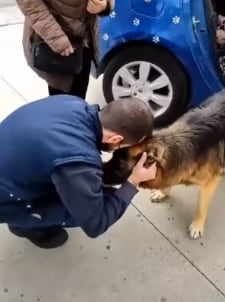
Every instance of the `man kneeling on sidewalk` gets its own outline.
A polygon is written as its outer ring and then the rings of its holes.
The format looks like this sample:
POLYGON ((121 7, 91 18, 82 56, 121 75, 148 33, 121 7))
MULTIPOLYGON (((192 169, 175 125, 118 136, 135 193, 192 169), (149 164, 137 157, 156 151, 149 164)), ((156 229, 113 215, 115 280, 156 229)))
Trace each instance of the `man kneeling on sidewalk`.
POLYGON ((79 98, 67 95, 57 95, 33 102, 19 108, 0 123, 0 223, 7 223, 11 232, 20 237, 27 238, 34 244, 42 248, 52 248, 60 246, 67 241, 68 235, 64 228, 79 227, 90 237, 96 237, 104 232, 122 216, 137 191, 137 186, 141 182, 155 178, 156 172, 155 164, 147 169, 143 166, 147 155, 143 154, 127 181, 118 189, 107 189, 102 186, 102 163, 100 155, 100 150, 114 150, 135 144, 152 135, 153 119, 151 111, 147 104, 137 99, 125 99, 112 102, 100 111, 98 105, 89 105, 79 98))

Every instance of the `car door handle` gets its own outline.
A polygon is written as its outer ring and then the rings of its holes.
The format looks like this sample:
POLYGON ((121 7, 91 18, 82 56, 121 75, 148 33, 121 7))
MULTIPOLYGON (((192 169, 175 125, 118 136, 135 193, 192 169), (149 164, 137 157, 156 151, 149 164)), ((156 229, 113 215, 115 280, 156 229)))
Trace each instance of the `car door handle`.
POLYGON ((194 27, 197 27, 195 26, 201 22, 198 18, 197 20, 195 16, 193 16, 192 19, 192 23, 194 27))

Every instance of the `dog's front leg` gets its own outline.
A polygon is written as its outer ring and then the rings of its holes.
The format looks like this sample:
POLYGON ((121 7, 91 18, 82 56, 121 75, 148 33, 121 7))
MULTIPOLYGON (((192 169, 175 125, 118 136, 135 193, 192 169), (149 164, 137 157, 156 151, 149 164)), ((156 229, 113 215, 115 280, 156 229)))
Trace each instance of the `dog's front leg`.
POLYGON ((196 212, 193 220, 189 228, 190 237, 194 239, 196 239, 201 236, 203 235, 205 223, 207 216, 209 207, 214 193, 216 189, 221 178, 220 176, 216 176, 206 183, 202 184, 200 190, 200 197, 198 203, 196 212))
POLYGON ((156 203, 164 201, 167 197, 169 197, 170 192, 170 188, 165 188, 167 189, 159 190, 155 189, 151 190, 150 194, 150 198, 152 202, 156 203))

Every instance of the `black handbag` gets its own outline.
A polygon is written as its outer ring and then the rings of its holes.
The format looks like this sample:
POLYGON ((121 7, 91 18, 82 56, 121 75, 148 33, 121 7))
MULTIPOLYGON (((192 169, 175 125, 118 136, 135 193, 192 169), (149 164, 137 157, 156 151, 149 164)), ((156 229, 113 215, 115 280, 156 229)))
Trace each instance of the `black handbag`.
POLYGON ((32 64, 34 68, 47 73, 60 75, 71 76, 78 74, 81 72, 83 60, 83 52, 84 44, 83 39, 76 40, 74 39, 70 39, 71 44, 74 49, 74 53, 69 56, 62 56, 56 53, 49 47, 47 43, 42 40, 39 36, 36 36, 31 43, 32 64))

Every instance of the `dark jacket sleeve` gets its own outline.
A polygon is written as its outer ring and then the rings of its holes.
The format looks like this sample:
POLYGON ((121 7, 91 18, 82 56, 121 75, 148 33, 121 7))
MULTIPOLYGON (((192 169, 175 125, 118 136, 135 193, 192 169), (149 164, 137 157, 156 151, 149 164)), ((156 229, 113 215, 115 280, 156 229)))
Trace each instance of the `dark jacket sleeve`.
POLYGON ((65 165, 57 168, 52 175, 52 179, 58 193, 62 201, 74 220, 78 226, 80 226, 89 237, 96 237, 103 233, 122 216, 135 194, 138 192, 136 188, 128 182, 125 182, 119 189, 107 188, 102 187, 102 171, 93 166, 81 164, 74 164, 72 165, 65 165))

